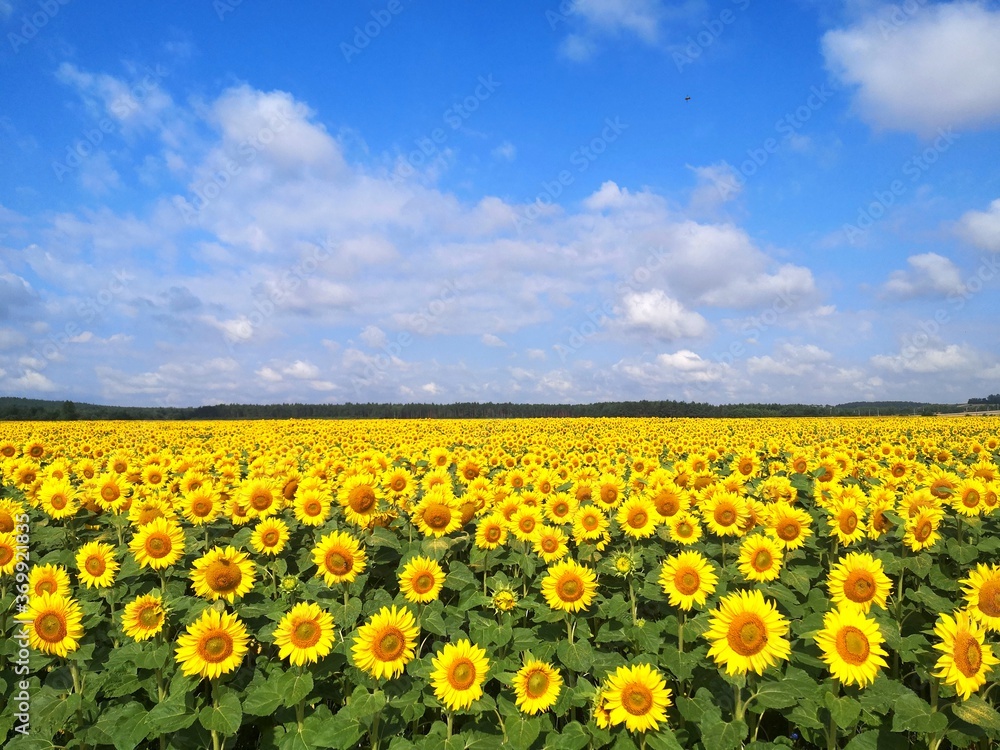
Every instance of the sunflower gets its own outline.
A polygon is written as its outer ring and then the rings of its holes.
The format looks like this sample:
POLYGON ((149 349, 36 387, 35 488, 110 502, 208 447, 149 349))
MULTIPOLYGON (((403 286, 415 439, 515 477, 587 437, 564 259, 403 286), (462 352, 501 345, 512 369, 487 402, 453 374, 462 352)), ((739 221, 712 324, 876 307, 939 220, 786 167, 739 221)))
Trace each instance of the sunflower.
POLYGON ((284 505, 285 500, 278 482, 268 477, 255 477, 246 479, 239 487, 238 492, 239 503, 249 518, 266 518, 279 512, 284 505))
POLYGON ((129 544, 130 549, 137 563, 142 567, 148 566, 156 570, 161 570, 177 562, 184 553, 184 535, 180 526, 161 518, 156 518, 138 530, 129 544))
POLYGON ((304 525, 315 526, 320 526, 324 524, 329 516, 332 505, 331 499, 321 489, 308 489, 300 488, 296 495, 293 505, 293 512, 297 520, 304 525))
POLYGON ((337 495, 337 500, 343 510, 345 518, 349 523, 365 528, 369 526, 373 515, 379 511, 379 501, 382 496, 382 491, 378 481, 374 476, 365 472, 348 478, 343 482, 337 495))
POLYGON ((566 556, 569 551, 567 535, 560 528, 543 525, 539 525, 533 544, 534 550, 547 565, 559 560, 566 556))
POLYGON ((551 608, 568 612, 576 612, 589 607, 595 597, 597 589, 597 581, 595 571, 572 560, 567 560, 550 567, 541 585, 543 595, 551 608))
POLYGON ((15 616, 27 627, 29 643, 31 647, 44 653, 64 657, 79 647, 79 641, 83 634, 81 608, 77 602, 61 594, 43 593, 29 598, 26 610, 15 616))
POLYGON ((399 588, 408 602, 425 604, 437 599, 445 581, 445 574, 438 562, 428 557, 418 556, 408 561, 399 575, 399 588))
POLYGON ((146 485, 152 487, 163 485, 166 480, 166 474, 163 468, 157 464, 150 464, 143 468, 141 474, 142 482, 146 485))
POLYGON ((322 575, 329 586, 342 582, 351 583, 356 579, 358 574, 364 572, 367 564, 365 553, 357 539, 345 532, 334 531, 324 536, 313 550, 313 561, 318 567, 317 576, 322 575))
POLYGON ((867 618, 860 610, 853 608, 842 608, 827 612, 824 617, 824 628, 816 634, 815 639, 821 651, 821 658, 828 665, 833 678, 846 685, 856 684, 862 688, 874 681, 880 668, 886 666, 885 658, 888 654, 882 647, 884 639, 875 620, 867 618))
POLYGON ((382 486, 390 495, 394 500, 399 501, 414 493, 416 489, 416 483, 414 477, 405 468, 397 467, 391 470, 384 477, 382 481, 382 486))
POLYGON ((289 530, 287 524, 277 518, 269 518, 258 522, 251 536, 250 542, 251 546, 256 552, 272 556, 278 555, 284 548, 289 539, 289 530))
POLYGON ((954 686, 957 694, 967 701, 985 682, 993 667, 999 663, 990 644, 985 643, 985 632, 967 611, 958 611, 953 617, 942 613, 935 627, 935 633, 941 641, 933 646, 942 653, 935 665, 936 671, 934 675, 946 684, 954 686))
POLYGON ((478 548, 488 550, 495 549, 505 544, 508 534, 506 521, 501 514, 494 512, 481 519, 476 526, 475 543, 478 548))
POLYGON ((211 601, 223 599, 232 604, 235 600, 242 597, 254 587, 255 567, 247 554, 227 545, 227 548, 215 547, 207 552, 200 558, 194 561, 190 575, 195 594, 211 601))
POLYGON ((723 491, 716 492, 702 502, 700 507, 704 524, 715 534, 719 536, 739 536, 749 517, 745 499, 734 493, 723 491))
POLYGON ((845 546, 850 545, 866 537, 866 526, 863 520, 864 514, 864 509, 854 498, 844 497, 834 503, 831 516, 828 520, 831 536, 836 536, 839 542, 845 546))
POLYGON ((613 510, 624 500, 625 484, 622 478, 610 472, 604 472, 594 483, 594 488, 592 496, 592 500, 605 511, 613 510))
POLYGON ((579 504, 575 497, 566 492, 558 492, 547 496, 543 507, 544 513, 550 522, 557 524, 571 523, 579 504))
POLYGON ((10 499, 0 499, 0 533, 10 533, 14 531, 16 526, 16 519, 25 512, 22 504, 18 501, 10 499))
POLYGON ((38 494, 38 499, 42 508, 47 515, 54 519, 61 519, 73 516, 79 508, 78 499, 78 490, 72 486, 68 480, 47 480, 43 485, 38 494))
POLYGON ((127 501, 127 484, 126 479, 123 475, 113 472, 109 472, 98 475, 88 482, 87 486, 97 493, 94 499, 99 507, 119 514, 127 501))
POLYGON ((329 654, 334 644, 334 622, 332 616, 314 603, 300 602, 294 606, 280 621, 274 632, 274 642, 279 648, 279 658, 288 659, 293 666, 300 666, 315 662, 329 654))
POLYGON ((407 608, 384 607, 369 619, 367 623, 359 628, 352 651, 355 665, 377 679, 394 678, 401 674, 406 666, 415 656, 415 647, 420 631, 412 614, 407 608))
POLYGON ((623 723, 629 731, 635 732, 656 731, 666 720, 666 708, 672 705, 671 697, 672 691, 668 688, 662 675, 649 664, 639 664, 632 666, 623 666, 607 679, 602 690, 604 708, 609 714, 610 725, 619 725, 623 723))
POLYGON ((237 669, 248 649, 249 636, 245 627, 237 615, 218 611, 214 607, 204 610, 199 618, 188 626, 185 633, 177 639, 176 658, 186 676, 199 675, 204 678, 214 679, 237 669))
POLYGON ((78 577, 88 588, 92 587, 103 588, 113 585, 115 574, 118 569, 118 565, 114 558, 114 548, 110 545, 95 541, 83 545, 78 551, 76 557, 76 562, 79 572, 78 577))
POLYGON ((983 499, 986 493, 986 486, 981 480, 969 478, 961 482, 949 499, 952 506, 958 514, 970 517, 980 515, 984 509, 983 499))
POLYGON ((573 538, 578 543, 585 541, 595 542, 603 537, 609 526, 609 521, 602 511, 594 505, 581 505, 574 516, 573 527, 573 538))
POLYGON ((620 505, 615 517, 623 533, 632 538, 645 538, 650 536, 654 533, 658 524, 662 523, 663 519, 657 511, 655 505, 649 500, 639 497, 634 497, 620 505))
POLYGON ((769 507, 768 533, 775 537, 787 551, 800 548, 812 533, 810 526, 812 518, 805 510, 791 506, 785 503, 779 503, 769 507))
POLYGON ((538 530, 542 522, 542 514, 540 508, 527 505, 521 505, 512 515, 509 524, 510 531, 519 540, 530 543, 534 542, 538 530))
POLYGON ((981 563, 968 576, 960 582, 964 589, 964 594, 970 615, 989 631, 996 632, 1000 631, 1000 567, 981 563))
POLYGON ((944 511, 936 506, 917 508, 916 513, 906 518, 906 531, 903 535, 903 543, 908 545, 913 552, 931 548, 942 538, 938 530, 944 517, 944 511))
POLYGON ((7 575, 13 573, 16 567, 18 561, 17 548, 17 539, 15 534, 7 532, 0 532, 0 575, 7 575))
POLYGON ((776 579, 781 571, 783 556, 781 544, 772 538, 761 534, 755 534, 746 538, 741 546, 738 566, 745 579, 749 581, 767 582, 776 579))
POLYGON ((651 486, 647 491, 645 495, 653 504, 660 516, 668 520, 678 514, 687 511, 691 505, 690 493, 673 485, 663 484, 651 486))
POLYGON ((708 653, 720 667, 725 667, 727 674, 743 674, 750 670, 760 675, 769 667, 789 657, 790 645, 786 636, 789 630, 789 621, 778 612, 774 603, 766 600, 759 590, 735 592, 723 598, 718 607, 712 614, 708 630, 703 635, 712 643, 708 653))
POLYGON ((882 562, 867 553, 848 553, 833 566, 829 573, 827 584, 832 600, 838 607, 856 609, 867 614, 873 604, 884 609, 887 597, 891 593, 892 583, 884 572, 882 562))
POLYGON ((196 526, 208 524, 214 521, 223 510, 222 502, 219 493, 215 491, 211 484, 206 483, 187 492, 180 501, 181 511, 186 519, 192 524, 196 526))
POLYGON ((667 558, 662 565, 659 581, 664 593, 668 595, 670 605, 689 611, 694 604, 704 605, 707 597, 713 593, 719 580, 707 558, 697 551, 685 551, 667 558))
POLYGON ((515 692, 517 707, 525 714, 533 715, 546 710, 552 706, 559 697, 563 683, 561 675, 551 664, 535 659, 528 659, 512 678, 512 686, 515 692))
POLYGON ((454 644, 446 644, 432 661, 433 670, 431 676, 435 696, 451 711, 469 708, 473 702, 483 695, 483 687, 490 665, 485 650, 467 640, 463 639, 454 644))
POLYGON ((122 618, 122 626, 125 634, 137 641, 150 639, 162 630, 165 623, 165 610, 161 596, 152 594, 146 594, 137 598, 125 606, 122 618))
POLYGON ((411 511, 410 519, 425 536, 441 537, 458 530, 462 524, 462 516, 457 503, 447 490, 442 489, 429 491, 411 511))
POLYGON ((668 522, 669 534, 671 540, 679 544, 688 545, 695 543, 702 537, 702 529, 697 517, 688 512, 681 512, 670 518, 668 522))
POLYGON ((164 500, 157 497, 149 497, 131 501, 128 511, 128 519, 135 527, 140 528, 158 517, 169 521, 175 517, 174 509, 164 500))
POLYGON ((504 613, 512 611, 517 605, 519 601, 519 597, 515 589, 508 584, 502 584, 492 595, 490 599, 490 607, 497 613, 504 613))
POLYGON ((46 593, 66 597, 70 597, 70 582, 68 574, 62 566, 51 564, 37 565, 32 568, 29 574, 27 583, 29 596, 41 596, 46 593))

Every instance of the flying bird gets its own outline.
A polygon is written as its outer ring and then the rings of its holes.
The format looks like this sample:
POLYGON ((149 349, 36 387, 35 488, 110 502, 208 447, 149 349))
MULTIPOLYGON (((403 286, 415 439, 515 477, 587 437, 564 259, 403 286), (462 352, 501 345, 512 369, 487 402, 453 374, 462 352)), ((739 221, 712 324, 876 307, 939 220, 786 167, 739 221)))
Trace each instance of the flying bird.
POLYGON ((691 97, 690 96, 686 96, 685 99, 685 101, 690 101, 691 99, 691 97))

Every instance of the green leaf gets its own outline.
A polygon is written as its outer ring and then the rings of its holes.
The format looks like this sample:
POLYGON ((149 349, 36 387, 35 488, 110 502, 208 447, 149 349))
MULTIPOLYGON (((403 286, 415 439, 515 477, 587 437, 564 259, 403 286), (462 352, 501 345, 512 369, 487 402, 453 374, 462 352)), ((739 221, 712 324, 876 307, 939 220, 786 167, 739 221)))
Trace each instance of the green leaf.
POLYGON ((665 725, 655 732, 647 732, 644 736, 646 742, 646 746, 652 750, 683 750, 672 730, 665 725))
POLYGON ((860 702, 863 710, 880 715, 887 713, 901 696, 909 691, 899 682, 892 680, 880 673, 876 680, 861 693, 860 702))
POLYGON ((307 736, 310 742, 316 747, 343 750, 353 747, 362 736, 364 732, 360 724, 349 715, 349 712, 345 706, 337 715, 323 721, 312 729, 307 736))
POLYGON ((242 723, 242 711, 239 699, 235 693, 230 691, 224 693, 218 702, 218 706, 207 706, 199 713, 199 721, 206 730, 219 732, 225 736, 235 735, 242 723))
POLYGON ((448 566, 448 571, 446 575, 445 586, 455 590, 460 590, 468 586, 474 586, 477 584, 475 576, 469 568, 463 563, 456 561, 451 561, 448 566))
POLYGON ((278 690, 282 693, 285 707, 290 707, 307 697, 313 689, 314 684, 311 672, 307 671, 300 673, 296 671, 288 671, 279 679, 277 685, 278 690))
POLYGON ((372 719, 385 707, 387 701, 384 692, 379 690, 370 693, 364 688, 358 687, 353 693, 348 704, 352 718, 365 725, 370 724, 372 719))
POLYGON ((593 650, 589 642, 584 640, 579 640, 571 644, 567 641, 563 640, 559 644, 557 648, 557 655, 561 663, 571 670, 580 673, 587 672, 590 668, 593 662, 593 650))
POLYGON ((574 721, 569 723, 556 735, 554 739, 552 734, 548 736, 546 747, 552 750, 581 750, 588 745, 590 738, 582 726, 579 722, 574 721))
POLYGON ((522 716, 507 717, 505 725, 509 745, 516 750, 528 750, 540 734, 542 722, 540 718, 530 718, 522 716))
POLYGON ((944 730, 947 725, 947 719, 944 713, 933 712, 927 703, 908 690, 901 697, 897 699, 893 707, 894 711, 892 726, 893 732, 909 731, 927 734, 944 730))
POLYGON ((253 716, 268 716, 274 713, 280 706, 284 705, 285 695, 279 687, 280 674, 266 680, 258 673, 248 687, 243 704, 243 712, 253 716))
POLYGON ((824 695, 824 703, 830 712, 833 720, 840 730, 853 730, 861 713, 861 704, 855 699, 848 696, 838 697, 829 692, 824 695))
POLYGON ((139 702, 131 701, 123 705, 114 707, 103 712, 97 724, 98 729, 111 738, 117 750, 133 750, 148 734, 149 728, 146 722, 146 710, 139 702))
POLYGON ((702 740, 705 747, 711 750, 735 750, 741 747, 748 733, 748 727, 744 721, 740 720, 727 723, 718 720, 701 723, 702 740))
POLYGON ((969 544, 961 544, 955 539, 949 539, 945 545, 948 555, 954 560, 962 565, 966 565, 978 559, 979 551, 976 546, 969 544))
POLYGON ((952 711, 955 716, 971 725, 994 731, 1000 730, 1000 713, 978 695, 973 695, 969 699, 952 705, 952 711))
POLYGON ((847 743, 844 750, 878 750, 879 730, 869 730, 857 735, 847 743))
POLYGON ((145 717, 153 733, 158 735, 172 733, 188 727, 196 721, 198 717, 193 708, 193 703, 190 693, 173 693, 168 695, 150 710, 145 717))
POLYGON ((400 541, 394 533, 383 527, 379 526, 375 526, 372 530, 369 539, 370 543, 374 546, 381 547, 388 547, 398 552, 402 549, 400 541))

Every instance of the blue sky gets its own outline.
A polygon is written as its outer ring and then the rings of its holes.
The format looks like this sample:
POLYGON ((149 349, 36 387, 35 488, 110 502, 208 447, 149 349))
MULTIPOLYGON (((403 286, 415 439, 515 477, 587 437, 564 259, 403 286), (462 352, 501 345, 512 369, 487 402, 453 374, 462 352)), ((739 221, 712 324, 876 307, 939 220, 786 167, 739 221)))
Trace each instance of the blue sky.
POLYGON ((593 0, 452 4, 410 0, 297 4, 292 11, 256 0, 142 4, 0 0, 0 394, 123 404, 186 405, 225 402, 467 401, 583 402, 647 398, 828 403, 880 399, 959 401, 1000 391, 1000 330, 996 327, 1000 270, 1000 5, 994 2, 686 0, 593 0))

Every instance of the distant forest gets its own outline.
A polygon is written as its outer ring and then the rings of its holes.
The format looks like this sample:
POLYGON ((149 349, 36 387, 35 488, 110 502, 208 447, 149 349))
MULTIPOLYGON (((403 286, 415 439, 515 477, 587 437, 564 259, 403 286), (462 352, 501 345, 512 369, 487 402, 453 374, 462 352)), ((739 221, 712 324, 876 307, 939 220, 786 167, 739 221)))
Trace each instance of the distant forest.
POLYGON ((132 407, 97 405, 70 401, 53 401, 0 396, 0 421, 36 420, 191 420, 258 419, 380 419, 384 418, 411 419, 523 418, 542 417, 789 417, 907 415, 932 415, 937 412, 954 411, 956 406, 903 401, 855 402, 829 406, 794 404, 713 404, 675 401, 642 401, 608 402, 580 405, 499 403, 409 404, 348 403, 342 404, 227 404, 193 407, 132 407))

